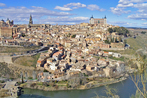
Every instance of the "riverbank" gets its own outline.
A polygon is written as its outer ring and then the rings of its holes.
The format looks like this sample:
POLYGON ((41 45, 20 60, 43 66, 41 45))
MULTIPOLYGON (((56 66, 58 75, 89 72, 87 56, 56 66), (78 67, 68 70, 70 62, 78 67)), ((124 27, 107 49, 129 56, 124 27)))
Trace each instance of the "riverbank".
MULTIPOLYGON (((98 98, 107 97, 109 96, 106 94, 106 90, 107 91, 105 86, 99 86, 101 87, 91 88, 93 89, 79 90, 70 90, 54 91, 48 91, 33 89, 29 89, 25 88, 23 89, 24 93, 18 98, 96 98, 98 96, 100 97, 98 98)), ((136 88, 132 80, 131 79, 130 75, 126 80, 107 86, 110 88, 116 89, 117 91, 118 92, 114 93, 120 96, 120 98, 130 98, 131 95, 136 93, 136 88)))
POLYGON ((116 79, 114 78, 108 79, 104 82, 105 81, 100 82, 96 81, 91 81, 85 84, 86 85, 81 85, 75 88, 70 88, 68 85, 68 84, 63 83, 61 84, 56 85, 58 84, 52 84, 52 87, 51 85, 47 85, 45 86, 43 82, 27 82, 20 85, 20 87, 32 89, 36 89, 46 91, 54 91, 69 90, 82 90, 94 88, 107 85, 113 84, 123 81, 127 79, 129 75, 127 74, 126 74, 121 77, 116 79))

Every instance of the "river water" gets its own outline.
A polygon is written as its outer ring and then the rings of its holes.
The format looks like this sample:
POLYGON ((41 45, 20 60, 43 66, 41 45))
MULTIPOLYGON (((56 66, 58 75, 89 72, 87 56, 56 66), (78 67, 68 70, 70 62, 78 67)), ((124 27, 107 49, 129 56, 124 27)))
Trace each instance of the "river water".
MULTIPOLYGON (((28 89, 24 89, 24 94, 23 94, 18 98, 91 98, 96 97, 96 93, 97 94, 100 96, 107 96, 105 92, 106 88, 105 90, 105 86, 100 87, 86 90, 75 90, 59 91, 44 91, 40 90, 28 89)), ((121 82, 109 85, 110 88, 114 88, 117 89, 117 95, 121 96, 119 97, 122 98, 130 98, 132 94, 135 94, 136 92, 136 88, 133 82, 130 77, 129 78, 121 82)))

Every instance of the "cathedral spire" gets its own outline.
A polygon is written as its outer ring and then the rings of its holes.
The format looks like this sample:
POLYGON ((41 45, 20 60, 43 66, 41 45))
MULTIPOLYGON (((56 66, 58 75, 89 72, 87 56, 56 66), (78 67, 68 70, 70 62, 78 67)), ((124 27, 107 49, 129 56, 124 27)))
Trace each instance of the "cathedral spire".
POLYGON ((30 14, 29 24, 33 24, 32 16, 30 14))

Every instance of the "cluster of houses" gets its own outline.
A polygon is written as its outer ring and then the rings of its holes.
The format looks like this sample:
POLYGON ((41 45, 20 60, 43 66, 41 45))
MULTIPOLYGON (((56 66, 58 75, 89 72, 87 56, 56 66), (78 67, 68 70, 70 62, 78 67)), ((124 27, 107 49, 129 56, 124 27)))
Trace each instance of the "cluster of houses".
MULTIPOLYGON (((107 25, 106 27, 104 26, 99 26, 86 23, 80 23, 82 24, 70 25, 50 25, 46 28, 38 27, 32 27, 30 28, 26 25, 16 25, 12 27, 13 29, 12 31, 13 35, 9 37, 0 36, 0 45, 12 45, 31 46, 46 46, 50 44, 54 44, 54 43, 58 42, 65 46, 66 47, 70 47, 74 46, 75 43, 77 43, 82 47, 83 45, 87 46, 86 45, 90 46, 87 48, 92 48, 109 49, 109 48, 111 49, 115 48, 120 49, 124 49, 124 45, 125 46, 121 41, 116 43, 115 41, 108 44, 109 43, 105 43, 105 40, 117 39, 118 40, 124 36, 122 36, 117 34, 117 32, 110 33, 106 30, 111 27, 113 28, 117 26, 107 25)), ((7 33, 6 31, 5 33, 7 33)))
MULTIPOLYGON (((37 62, 36 67, 39 68, 43 68, 50 73, 48 76, 50 78, 56 78, 61 77, 67 75, 72 75, 83 72, 83 73, 87 71, 89 72, 93 72, 95 71, 103 73, 103 76, 108 77, 112 77, 119 74, 123 73, 125 70, 125 66, 124 62, 120 61, 116 61, 108 59, 108 56, 119 57, 121 57, 121 54, 101 51, 101 49, 106 49, 104 50, 111 49, 125 49, 125 44, 121 41, 119 41, 123 36, 119 35, 115 32, 109 33, 107 29, 116 27, 117 26, 108 25, 108 24, 104 26, 102 25, 96 25, 85 23, 80 23, 82 24, 70 25, 39 25, 31 24, 31 26, 25 25, 16 25, 12 27, 15 28, 15 31, 11 37, 0 37, 0 45, 9 45, 30 46, 50 46, 50 47, 47 53, 41 53, 40 57, 37 62), (118 40, 118 42, 113 41, 115 42, 107 43, 104 41, 108 40, 112 40, 110 39, 114 39, 118 40), (105 57, 106 59, 102 58, 105 57), (99 59, 97 58, 100 57, 99 59)), ((43 77, 43 73, 39 74, 43 77)))
POLYGON ((78 46, 72 49, 69 49, 65 47, 61 44, 59 43, 55 43, 55 45, 50 47, 47 53, 41 53, 40 57, 37 62, 36 67, 39 68, 44 68, 49 74, 46 76, 46 73, 39 73, 39 78, 40 76, 42 80, 43 79, 46 77, 47 77, 47 79, 62 79, 61 77, 67 76, 70 77, 73 75, 81 73, 83 73, 87 74, 87 72, 93 73, 94 72, 100 73, 99 74, 99 76, 108 77, 113 77, 118 76, 123 73, 125 72, 125 66, 124 62, 120 61, 117 61, 108 59, 108 56, 119 57, 121 57, 121 54, 117 53, 109 52, 105 52, 100 49, 98 50, 91 49, 93 50, 88 49, 89 52, 85 52, 78 48, 78 46), (97 57, 99 56, 100 58, 98 59, 97 57), (96 54, 96 58, 95 56, 96 54), (106 58, 103 58, 104 57, 106 58))

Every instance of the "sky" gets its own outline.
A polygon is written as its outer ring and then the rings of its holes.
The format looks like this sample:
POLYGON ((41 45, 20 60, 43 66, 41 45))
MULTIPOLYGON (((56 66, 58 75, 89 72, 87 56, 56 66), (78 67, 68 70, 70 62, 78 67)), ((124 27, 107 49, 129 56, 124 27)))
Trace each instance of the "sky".
POLYGON ((91 16, 93 15, 94 18, 102 18, 107 17, 107 23, 109 24, 127 27, 141 27, 146 28, 147 24, 147 0, 0 0, 0 20, 2 19, 6 21, 8 17, 10 20, 14 20, 14 24, 28 24, 30 15, 32 15, 34 24, 51 24, 56 25, 54 24, 69 25, 78 24, 83 22, 88 23, 91 16))

